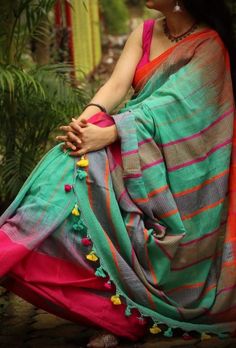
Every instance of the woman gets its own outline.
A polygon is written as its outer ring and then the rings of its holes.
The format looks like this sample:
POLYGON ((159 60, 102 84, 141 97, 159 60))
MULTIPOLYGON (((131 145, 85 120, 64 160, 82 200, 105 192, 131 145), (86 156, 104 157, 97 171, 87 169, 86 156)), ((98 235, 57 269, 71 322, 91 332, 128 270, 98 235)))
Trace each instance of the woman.
POLYGON ((235 160, 233 129, 235 112, 231 73, 235 84, 234 48, 229 16, 223 0, 219 2, 199 0, 148 0, 146 5, 163 13, 166 19, 160 21, 148 20, 131 34, 110 79, 97 93, 79 118, 61 129, 66 133, 57 139, 64 142, 65 153, 59 145, 50 151, 35 169, 12 204, 1 218, 0 251, 1 284, 36 305, 59 316, 85 324, 103 327, 107 332, 91 340, 87 347, 115 347, 118 343, 118 336, 138 341, 148 330, 155 335, 161 332, 167 337, 171 337, 175 328, 180 328, 186 332, 198 331, 203 339, 214 333, 222 337, 229 335, 236 329, 236 274, 235 187, 235 160), (116 116, 108 114, 124 97, 132 83, 135 90, 134 96, 116 116))

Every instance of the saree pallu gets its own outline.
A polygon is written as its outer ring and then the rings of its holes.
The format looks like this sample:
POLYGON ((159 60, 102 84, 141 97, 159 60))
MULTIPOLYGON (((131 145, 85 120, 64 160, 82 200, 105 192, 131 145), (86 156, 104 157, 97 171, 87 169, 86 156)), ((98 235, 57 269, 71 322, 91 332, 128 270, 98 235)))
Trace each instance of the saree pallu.
POLYGON ((164 336, 171 337, 173 328, 180 328, 186 331, 211 332, 223 336, 234 331, 236 326, 235 169, 234 103, 228 54, 216 32, 209 30, 204 30, 188 37, 137 71, 134 81, 136 92, 134 96, 118 114, 112 116, 100 113, 89 120, 101 126, 116 124, 120 140, 105 149, 90 153, 82 160, 75 159, 62 152, 60 146, 53 148, 40 162, 24 185, 13 203, 1 217, 0 252, 0 273, 2 284, 24 297, 30 293, 29 300, 58 315, 74 320, 84 319, 84 323, 104 326, 116 334, 134 339, 140 337, 145 332, 141 325, 148 322, 152 333, 161 333, 160 324, 167 324, 164 336), (102 303, 105 311, 98 310, 98 303, 102 303))

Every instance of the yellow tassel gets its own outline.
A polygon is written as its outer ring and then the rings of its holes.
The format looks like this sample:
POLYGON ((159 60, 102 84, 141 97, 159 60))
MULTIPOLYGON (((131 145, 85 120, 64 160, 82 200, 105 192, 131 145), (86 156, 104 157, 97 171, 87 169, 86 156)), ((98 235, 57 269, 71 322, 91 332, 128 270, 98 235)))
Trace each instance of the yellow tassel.
POLYGON ((72 215, 77 216, 81 215, 80 214, 79 210, 77 210, 79 209, 75 207, 74 209, 73 207, 72 214, 72 215))
POLYGON ((113 295, 111 298, 111 302, 115 305, 121 305, 122 303, 120 299, 119 295, 113 295))
POLYGON ((82 167, 87 167, 89 164, 89 162, 87 158, 86 160, 84 156, 82 156, 80 160, 76 163, 77 166, 82 167))
POLYGON ((211 335, 208 334, 204 332, 201 334, 201 341, 208 340, 212 338, 211 335))
POLYGON ((90 252, 90 253, 86 255, 86 258, 90 261, 96 262, 98 259, 97 255, 93 252, 90 252))
POLYGON ((161 330, 160 327, 159 328, 157 324, 155 324, 149 329, 150 331, 150 333, 155 334, 159 334, 159 333, 163 331, 161 330))

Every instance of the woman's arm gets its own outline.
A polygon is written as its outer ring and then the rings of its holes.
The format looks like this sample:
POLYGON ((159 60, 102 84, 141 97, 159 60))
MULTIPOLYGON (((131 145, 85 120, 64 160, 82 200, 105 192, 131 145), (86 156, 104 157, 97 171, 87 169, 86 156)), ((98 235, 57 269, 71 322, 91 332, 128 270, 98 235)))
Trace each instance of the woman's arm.
MULTIPOLYGON (((142 55, 142 40, 143 24, 140 24, 130 35, 126 43, 119 59, 115 67, 111 76, 108 80, 97 92, 90 102, 100 104, 106 108, 107 112, 111 112, 114 107, 120 104, 130 88, 131 87, 137 65, 142 55)), ((80 155, 90 151, 94 151, 105 147, 113 142, 117 139, 117 132, 115 126, 111 126, 104 129, 94 125, 89 126, 80 122, 88 119, 101 110, 95 106, 88 106, 78 118, 77 120, 73 120, 70 124, 71 125, 59 127, 68 134, 64 136, 58 136, 57 140, 66 142, 64 148, 68 148, 72 149, 71 155, 80 155)))
MULTIPOLYGON (((90 102, 100 104, 105 107, 108 113, 112 111, 117 105, 119 105, 124 98, 131 87, 136 67, 142 55, 142 40, 143 24, 140 24, 130 35, 124 47, 120 57, 116 64, 112 74, 105 84, 99 89, 90 102)), ((79 116, 78 120, 87 119, 99 111, 98 107, 94 106, 90 106, 85 109, 83 113, 79 116)))

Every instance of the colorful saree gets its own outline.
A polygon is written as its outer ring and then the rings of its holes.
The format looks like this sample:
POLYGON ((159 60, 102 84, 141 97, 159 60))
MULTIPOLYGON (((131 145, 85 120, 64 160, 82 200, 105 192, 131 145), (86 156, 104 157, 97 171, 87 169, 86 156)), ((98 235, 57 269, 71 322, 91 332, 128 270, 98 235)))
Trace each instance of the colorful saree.
POLYGON ((60 146, 53 148, 40 162, 24 185, 13 203, 1 217, 0 250, 0 277, 3 285, 39 306, 53 313, 75 321, 103 326, 120 336, 137 339, 143 335, 147 324, 153 334, 161 332, 160 324, 166 324, 164 335, 170 338, 174 328, 203 333, 209 332, 224 336, 234 331, 236 327, 236 236, 235 165, 234 104, 228 55, 218 35, 213 30, 204 30, 186 38, 136 72, 134 81, 135 95, 118 114, 112 116, 101 113, 89 119, 100 126, 116 124, 120 140, 106 149, 88 154, 85 160, 74 159, 61 151, 60 146))

